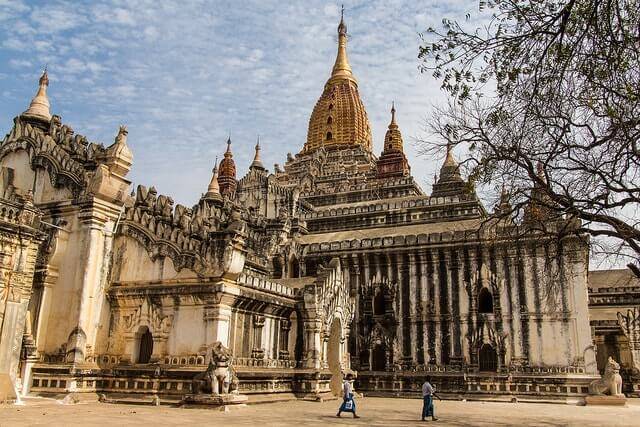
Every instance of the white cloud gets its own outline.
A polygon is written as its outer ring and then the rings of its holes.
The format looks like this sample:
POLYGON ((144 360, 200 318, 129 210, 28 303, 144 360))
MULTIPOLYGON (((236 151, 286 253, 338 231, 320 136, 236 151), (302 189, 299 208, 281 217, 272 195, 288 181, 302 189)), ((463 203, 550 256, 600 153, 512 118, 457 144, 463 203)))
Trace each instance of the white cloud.
POLYGON ((13 59, 9 60, 9 66, 13 68, 28 68, 26 69, 33 67, 33 65, 30 61, 22 59, 13 59))

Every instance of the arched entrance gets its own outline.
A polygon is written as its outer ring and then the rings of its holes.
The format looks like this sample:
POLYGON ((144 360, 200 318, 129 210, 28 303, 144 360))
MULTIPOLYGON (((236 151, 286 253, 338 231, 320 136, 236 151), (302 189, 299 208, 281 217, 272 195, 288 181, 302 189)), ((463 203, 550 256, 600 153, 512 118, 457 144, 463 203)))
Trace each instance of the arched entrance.
POLYGON ((330 387, 333 394, 337 396, 341 396, 342 379, 341 353, 342 329, 341 320, 335 317, 331 325, 328 345, 327 350, 327 361, 329 369, 332 374, 330 387))
POLYGON ((496 372, 498 363, 498 356, 496 350, 489 344, 483 344, 479 352, 479 370, 483 372, 496 372))
POLYGON ((153 352, 153 337, 147 326, 142 326, 137 334, 138 338, 138 350, 137 355, 136 362, 140 364, 146 364, 150 362, 151 356, 153 352))

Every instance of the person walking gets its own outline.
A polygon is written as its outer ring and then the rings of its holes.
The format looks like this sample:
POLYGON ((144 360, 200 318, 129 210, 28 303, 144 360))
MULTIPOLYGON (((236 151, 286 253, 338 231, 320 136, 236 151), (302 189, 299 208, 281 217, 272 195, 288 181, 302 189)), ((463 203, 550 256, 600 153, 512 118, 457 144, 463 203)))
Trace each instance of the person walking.
POLYGON ((349 374, 347 374, 343 384, 343 401, 341 405, 337 414, 337 417, 340 417, 342 412, 349 412, 353 413, 353 418, 360 418, 356 413, 356 407, 354 399, 353 382, 353 376, 350 372, 349 374))
POLYGON ((427 421, 425 418, 431 416, 433 421, 437 421, 439 419, 435 417, 433 399, 435 395, 435 387, 431 383, 431 377, 427 376, 424 383, 422 387, 423 402, 422 417, 422 421, 427 421))

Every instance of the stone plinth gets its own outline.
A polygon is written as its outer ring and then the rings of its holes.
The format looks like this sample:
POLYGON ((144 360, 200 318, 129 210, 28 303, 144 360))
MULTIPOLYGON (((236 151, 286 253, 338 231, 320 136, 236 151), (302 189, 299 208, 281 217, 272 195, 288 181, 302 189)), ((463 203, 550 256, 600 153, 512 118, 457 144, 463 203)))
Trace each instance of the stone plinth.
POLYGON ((616 396, 604 395, 592 395, 585 397, 585 404, 595 406, 624 406, 626 403, 626 397, 623 395, 616 396))
POLYGON ((215 409, 226 412, 232 409, 232 408, 245 407, 248 400, 248 396, 244 395, 231 394, 221 395, 189 394, 184 396, 180 406, 186 408, 215 409))

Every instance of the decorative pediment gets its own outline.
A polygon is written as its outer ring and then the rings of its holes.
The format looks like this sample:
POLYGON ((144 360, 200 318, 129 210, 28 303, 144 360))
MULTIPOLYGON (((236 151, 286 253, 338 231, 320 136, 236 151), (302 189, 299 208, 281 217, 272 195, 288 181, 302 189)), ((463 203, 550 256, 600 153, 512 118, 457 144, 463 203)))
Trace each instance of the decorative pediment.
POLYGON ((126 332, 135 333, 140 326, 147 326, 153 334, 165 335, 170 332, 173 320, 173 314, 164 314, 161 305, 155 303, 148 297, 142 301, 141 305, 130 314, 123 316, 123 326, 126 332))

